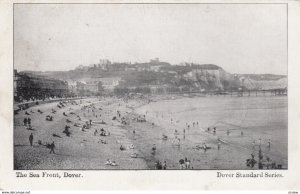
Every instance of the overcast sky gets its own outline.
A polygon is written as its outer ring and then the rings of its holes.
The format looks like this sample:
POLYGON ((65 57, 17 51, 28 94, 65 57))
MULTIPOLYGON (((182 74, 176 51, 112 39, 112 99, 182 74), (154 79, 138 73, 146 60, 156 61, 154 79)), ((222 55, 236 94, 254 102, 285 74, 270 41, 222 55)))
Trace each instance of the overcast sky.
POLYGON ((39 71, 54 70, 70 70, 81 64, 86 65, 97 62, 101 59, 105 58, 115 62, 145 62, 157 57, 161 60, 175 64, 183 62, 191 62, 203 64, 215 64, 220 66, 230 73, 260 73, 287 74, 287 20, 285 4, 199 4, 175 4, 171 5, 165 4, 78 4, 14 4, 14 64, 16 70, 35 70, 39 71))

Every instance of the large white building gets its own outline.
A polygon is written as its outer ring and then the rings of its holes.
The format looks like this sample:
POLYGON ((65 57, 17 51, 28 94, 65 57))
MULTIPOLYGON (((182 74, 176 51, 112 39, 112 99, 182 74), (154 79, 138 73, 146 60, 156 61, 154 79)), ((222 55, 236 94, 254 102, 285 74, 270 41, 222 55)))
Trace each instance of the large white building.
POLYGON ((117 86, 118 86, 121 79, 121 77, 107 77, 105 78, 99 78, 100 82, 101 80, 102 85, 105 90, 112 90, 117 86))
POLYGON ((76 94, 77 92, 77 81, 75 80, 66 80, 68 84, 68 88, 69 90, 72 94, 76 94))

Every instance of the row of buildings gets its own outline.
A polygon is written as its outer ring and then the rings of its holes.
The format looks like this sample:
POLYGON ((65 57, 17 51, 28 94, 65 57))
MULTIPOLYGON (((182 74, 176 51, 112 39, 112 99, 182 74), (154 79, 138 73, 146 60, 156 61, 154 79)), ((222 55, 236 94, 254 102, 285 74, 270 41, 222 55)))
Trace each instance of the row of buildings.
POLYGON ((99 95, 105 93, 113 92, 114 88, 118 85, 122 78, 118 77, 105 77, 103 78, 87 78, 80 80, 73 80, 71 79, 67 80, 69 92, 74 95, 99 95))
POLYGON ((47 76, 26 72, 17 72, 17 70, 14 70, 14 100, 17 102, 23 102, 30 101, 51 99, 55 98, 70 97, 79 96, 100 95, 106 93, 113 92, 114 87, 118 85, 121 78, 117 77, 100 78, 96 78, 88 80, 62 80, 51 78, 47 76))
POLYGON ((100 63, 93 64, 87 65, 89 66, 80 65, 75 69, 77 70, 82 71, 88 71, 92 69, 97 70, 104 71, 102 72, 119 71, 125 71, 123 72, 130 71, 139 71, 137 72, 146 71, 152 71, 156 72, 160 71, 161 67, 171 66, 171 64, 164 62, 159 61, 159 58, 155 58, 145 63, 136 63, 138 62, 133 63, 129 62, 117 63, 113 63, 110 61, 106 59, 102 59, 98 62, 100 63))
POLYGON ((24 73, 15 71, 14 69, 14 100, 18 102, 28 101, 43 100, 50 98, 58 98, 65 97, 69 95, 68 85, 67 82, 42 76, 29 73, 24 73))

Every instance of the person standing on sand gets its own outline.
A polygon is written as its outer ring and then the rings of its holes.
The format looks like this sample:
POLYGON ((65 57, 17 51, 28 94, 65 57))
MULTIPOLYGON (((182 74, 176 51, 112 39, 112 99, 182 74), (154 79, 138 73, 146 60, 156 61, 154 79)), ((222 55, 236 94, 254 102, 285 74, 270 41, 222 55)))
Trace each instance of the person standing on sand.
POLYGON ((158 171, 159 170, 162 170, 163 168, 162 164, 159 160, 157 166, 158 171))
POLYGON ((188 161, 186 156, 184 160, 185 169, 187 169, 188 161))
POLYGON ((153 143, 152 152, 150 153, 155 154, 156 150, 156 145, 154 144, 153 143))
POLYGON ((186 168, 186 169, 190 169, 190 162, 191 164, 190 160, 188 160, 185 162, 186 168))
POLYGON ((33 146, 33 134, 31 133, 29 137, 30 146, 33 146))
POLYGON ((163 170, 166 170, 167 169, 167 165, 166 161, 164 161, 163 168, 163 170))
POLYGON ((271 147, 271 140, 269 138, 268 143, 268 149, 272 148, 271 147))
POLYGON ((184 169, 185 165, 185 163, 184 159, 180 159, 179 161, 180 167, 180 169, 184 169))
POLYGON ((207 151, 207 147, 205 143, 203 143, 203 148, 205 153, 207 151))
POLYGON ((51 153, 55 154, 55 150, 54 152, 55 147, 54 140, 50 145, 50 149, 51 149, 49 153, 51 154, 51 153))

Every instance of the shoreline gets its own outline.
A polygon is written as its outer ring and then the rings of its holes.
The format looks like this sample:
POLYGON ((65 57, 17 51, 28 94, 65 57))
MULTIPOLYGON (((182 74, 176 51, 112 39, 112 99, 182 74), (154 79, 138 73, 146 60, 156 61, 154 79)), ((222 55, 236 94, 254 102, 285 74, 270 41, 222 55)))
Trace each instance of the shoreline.
MULTIPOLYGON (((258 142, 256 142, 254 150, 251 143, 253 139, 257 141, 259 138, 252 137, 247 131, 243 138, 233 135, 233 137, 224 135, 218 136, 218 132, 216 136, 212 132, 207 132, 205 127, 203 126, 197 130, 193 130, 194 135, 199 135, 205 138, 199 141, 206 142, 216 147, 211 151, 216 150, 217 144, 219 141, 222 145, 222 148, 227 147, 221 155, 224 155, 227 151, 230 156, 234 156, 232 159, 221 156, 221 158, 218 153, 211 158, 211 160, 227 160, 231 162, 235 157, 237 161, 243 158, 239 163, 233 162, 240 168, 231 168, 232 165, 218 162, 216 169, 219 169, 221 166, 221 169, 242 169, 246 170, 251 168, 246 167, 245 163, 247 158, 249 158, 250 154, 254 152, 254 153, 258 155, 259 147, 258 142), (246 138, 248 142, 243 143, 239 141, 246 138), (235 152, 237 155, 233 154, 229 152, 235 152), (237 157, 236 156, 240 156, 241 157, 240 159, 237 157)), ((275 146, 271 151, 264 145, 262 147, 262 153, 264 156, 264 161, 269 157, 275 160, 281 165, 283 164, 282 168, 287 169, 287 157, 282 158, 282 155, 278 155, 280 150, 276 150, 278 147, 275 146)), ((148 117, 150 123, 153 122, 158 125, 162 128, 170 128, 177 129, 184 128, 184 125, 175 122, 167 124, 166 120, 171 118, 165 118, 165 114, 163 119, 157 118, 157 112, 155 117, 153 112, 152 117, 148 117)), ((147 106, 146 104, 145 110, 139 110, 140 115, 144 113, 149 109, 153 111, 153 106, 147 106)), ((202 169, 215 169, 215 167, 205 167, 206 165, 199 168, 202 169)), ((176 102, 179 103, 188 99, 183 98, 176 102)), ((155 105, 159 107, 164 103, 157 102, 159 103, 155 105)), ((274 98, 277 99, 283 99, 288 100, 282 96, 281 98, 274 98)), ((268 100, 268 97, 262 97, 262 99, 268 100)), ((240 127, 230 124, 233 128, 234 127, 240 127)), ((222 122, 222 124, 228 124, 230 123, 222 122)), ((222 129, 218 129, 218 131, 222 132, 222 129)), ((277 143, 274 139, 274 144, 278 144, 277 143)), ((239 99, 243 101, 243 98, 238 98, 239 99)), ((169 134, 172 133, 169 129, 169 134)), ((196 141, 191 141, 195 144, 196 141)), ((220 98, 214 98, 217 99, 222 99, 220 98)), ((169 101, 168 103, 173 104, 169 101)), ((252 99, 257 99, 256 97, 252 99)), ((200 99, 205 99, 204 97, 200 99)), ((179 113, 178 111, 174 113, 179 113)), ((259 169, 258 168, 253 169, 259 169)))
MULTIPOLYGON (((137 122, 133 120, 144 115, 139 110, 151 103, 161 103, 170 100, 185 100, 185 97, 172 95, 161 98, 156 96, 148 98, 127 100, 114 98, 92 99, 82 99, 82 105, 68 105, 56 114, 61 114, 65 111, 72 122, 78 122, 75 117, 70 115, 69 108, 74 108, 74 112, 82 117, 82 121, 92 118, 93 122, 92 127, 84 132, 80 131, 80 128, 71 126, 72 137, 65 137, 60 134, 64 127, 66 118, 60 115, 56 121, 49 126, 47 122, 38 122, 34 121, 33 125, 37 128, 34 132, 36 137, 46 141, 55 140, 59 151, 58 155, 49 155, 45 148, 36 145, 31 149, 25 145, 27 144, 29 131, 18 125, 23 117, 24 111, 21 111, 17 117, 14 130, 15 136, 14 154, 17 161, 15 167, 20 163, 25 163, 20 165, 20 169, 53 169, 52 165, 46 161, 50 156, 59 170, 75 169, 100 170, 111 169, 155 169, 155 162, 158 160, 162 162, 166 160, 169 169, 180 169, 178 160, 187 157, 191 160, 192 166, 196 169, 237 169, 238 165, 242 169, 249 169, 244 165, 245 159, 233 164, 232 159, 222 156, 232 152, 244 158, 249 154, 241 154, 245 149, 228 147, 224 144, 222 147, 222 155, 216 148, 218 139, 211 134, 207 133, 203 129, 193 128, 186 132, 184 140, 180 129, 179 136, 182 139, 180 147, 175 146, 173 134, 175 128, 181 129, 181 125, 170 125, 165 121, 153 120, 148 114, 146 117, 146 122, 137 122), (90 104, 94 104, 97 110, 97 114, 101 114, 101 119, 95 117, 91 112, 83 111, 80 107, 90 104), (111 120, 116 114, 117 109, 125 117, 129 124, 124 126, 119 120, 111 120), (95 129, 99 130, 102 127, 110 132, 110 136, 104 137, 92 135, 95 129), (206 142, 212 148, 206 152, 195 149, 195 138, 198 146, 202 142, 206 142), (106 159, 116 160, 118 166, 113 167, 105 165, 106 159), (126 147, 132 144, 135 146, 135 149, 127 149, 124 151, 119 151, 120 144, 126 147), (157 148, 155 155, 151 154, 151 148, 154 142, 157 148), (49 137, 53 133, 59 134, 63 138, 57 138, 49 137), (168 135, 168 141, 162 140, 162 134, 168 135), (138 158, 132 158, 129 156, 134 153, 138 153, 138 158), (100 139, 107 141, 108 145, 99 143, 100 139), (102 119, 107 124, 98 124, 102 119), (88 162, 84 161, 85 158, 91 159, 88 162), (26 158, 29 159, 29 164, 26 164, 26 158), (133 130, 137 131, 133 136, 133 130), (32 159, 27 158, 32 155, 32 159)), ((30 108, 35 110, 39 108, 49 112, 55 103, 49 103, 30 108)), ((37 119, 41 119, 40 115, 36 115, 37 119)))

